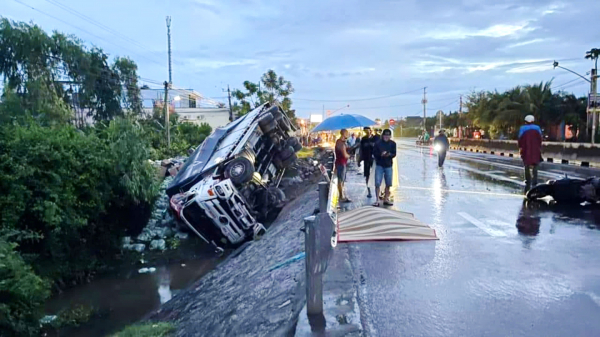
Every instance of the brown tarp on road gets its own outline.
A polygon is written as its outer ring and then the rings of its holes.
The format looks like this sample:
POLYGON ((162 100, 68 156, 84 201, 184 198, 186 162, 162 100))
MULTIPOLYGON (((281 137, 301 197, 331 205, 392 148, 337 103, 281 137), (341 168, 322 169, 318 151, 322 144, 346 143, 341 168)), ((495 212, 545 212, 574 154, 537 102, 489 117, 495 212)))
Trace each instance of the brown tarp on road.
POLYGON ((392 240, 438 240, 434 229, 417 220, 412 213, 403 212, 391 209, 369 206, 365 206, 346 212, 338 213, 338 220, 339 224, 338 237, 338 242, 363 241, 392 240))

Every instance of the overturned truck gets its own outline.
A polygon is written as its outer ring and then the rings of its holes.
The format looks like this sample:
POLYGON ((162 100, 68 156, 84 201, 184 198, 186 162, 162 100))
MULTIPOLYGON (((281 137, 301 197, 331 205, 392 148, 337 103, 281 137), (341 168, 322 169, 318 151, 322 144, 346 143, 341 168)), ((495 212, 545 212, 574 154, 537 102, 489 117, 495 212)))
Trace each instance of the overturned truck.
POLYGON ((170 201, 170 206, 176 217, 181 221, 194 233, 221 252, 226 246, 238 244, 261 235, 266 231, 262 222, 279 212, 283 206, 285 195, 277 186, 286 168, 292 165, 297 159, 296 152, 302 148, 297 138, 292 136, 295 129, 290 120, 279 106, 267 103, 221 128, 217 128, 187 160, 167 190, 170 201))

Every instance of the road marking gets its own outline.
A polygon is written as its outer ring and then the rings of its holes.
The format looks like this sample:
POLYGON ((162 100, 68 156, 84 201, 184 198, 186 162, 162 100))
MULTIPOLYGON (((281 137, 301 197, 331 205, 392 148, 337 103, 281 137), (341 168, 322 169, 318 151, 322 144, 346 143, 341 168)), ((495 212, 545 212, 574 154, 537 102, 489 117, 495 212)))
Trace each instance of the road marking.
POLYGON ((464 190, 437 189, 437 188, 426 187, 410 186, 400 186, 399 189, 426 190, 434 190, 443 192, 460 193, 468 194, 487 195, 493 196, 512 197, 522 199, 525 197, 521 194, 500 193, 488 192, 483 192, 464 190))
POLYGON ((489 226, 480 221, 476 219, 470 215, 464 212, 459 212, 458 215, 462 217, 469 222, 482 230, 491 236, 496 237, 505 237, 507 236, 504 232, 490 228, 489 226))

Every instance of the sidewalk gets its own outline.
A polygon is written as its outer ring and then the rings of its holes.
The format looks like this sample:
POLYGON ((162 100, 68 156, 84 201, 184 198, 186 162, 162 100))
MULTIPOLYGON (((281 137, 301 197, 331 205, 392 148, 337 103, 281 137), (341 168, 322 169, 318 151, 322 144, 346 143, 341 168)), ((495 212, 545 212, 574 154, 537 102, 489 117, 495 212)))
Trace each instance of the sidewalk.
MULTIPOLYGON (((353 264, 352 252, 349 245, 345 243, 339 243, 334 250, 323 279, 324 318, 308 319, 305 306, 299 314, 295 337, 348 336, 360 336, 364 334, 361 319, 360 301, 358 296, 359 286, 361 282, 360 273, 356 272, 358 267, 353 264)), ((350 163, 346 178, 345 191, 352 202, 340 205, 339 213, 374 203, 376 199, 366 197, 367 193, 362 168, 357 168, 356 163, 350 163)), ((371 183, 372 195, 376 194, 371 183)), ((397 177, 397 170, 395 166, 394 171, 397 177)))

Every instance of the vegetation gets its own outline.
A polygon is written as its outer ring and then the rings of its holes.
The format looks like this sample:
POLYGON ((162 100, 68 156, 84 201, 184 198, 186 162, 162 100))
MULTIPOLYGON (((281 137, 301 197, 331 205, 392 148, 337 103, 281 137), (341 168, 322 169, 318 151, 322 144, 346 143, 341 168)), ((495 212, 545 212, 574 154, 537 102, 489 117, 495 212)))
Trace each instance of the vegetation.
POLYGON ((243 115, 255 108, 267 102, 280 104, 282 108, 293 121, 295 121, 295 110, 292 110, 292 100, 288 97, 295 91, 290 81, 285 80, 283 76, 279 76, 272 70, 268 70, 261 78, 258 84, 248 81, 243 82, 244 91, 237 89, 233 90, 232 97, 238 101, 233 104, 232 109, 238 116, 243 115))
POLYGON ((113 337, 167 337, 172 335, 175 330, 174 324, 162 322, 158 323, 154 323, 150 322, 150 323, 139 324, 127 327, 122 331, 118 333, 113 335, 113 337))
POLYGON ((310 148, 304 147, 298 152, 297 153, 297 157, 301 159, 312 157, 314 156, 314 150, 310 148))
MULTIPOLYGON (((88 49, 78 38, 54 32, 50 37, 37 26, 0 18, 0 71, 4 86, 0 101, 0 215, 0 336, 30 336, 38 334, 43 305, 51 289, 60 289, 88 280, 111 265, 121 255, 120 236, 137 234, 146 223, 159 187, 155 169, 148 163, 148 159, 159 159, 188 153, 189 147, 198 146, 211 131, 210 126, 179 123, 176 113, 171 115, 171 148, 167 146, 161 115, 143 117, 136 63, 128 58, 116 58, 110 63, 107 55, 99 48, 88 49)), ((78 324, 88 318, 91 313, 83 307, 58 317, 66 324, 78 324)))

